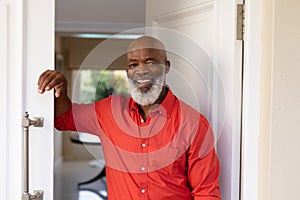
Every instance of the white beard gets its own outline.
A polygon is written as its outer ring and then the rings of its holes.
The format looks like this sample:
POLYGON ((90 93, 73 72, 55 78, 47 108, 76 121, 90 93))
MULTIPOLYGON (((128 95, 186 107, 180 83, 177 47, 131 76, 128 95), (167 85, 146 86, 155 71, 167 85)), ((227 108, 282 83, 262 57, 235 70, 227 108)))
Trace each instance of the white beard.
POLYGON ((162 91, 162 90, 164 83, 164 75, 158 76, 160 77, 155 78, 154 82, 152 86, 148 91, 144 92, 143 92, 135 85, 133 80, 128 78, 131 96, 136 103, 140 105, 145 106, 153 104, 159 97, 162 91))

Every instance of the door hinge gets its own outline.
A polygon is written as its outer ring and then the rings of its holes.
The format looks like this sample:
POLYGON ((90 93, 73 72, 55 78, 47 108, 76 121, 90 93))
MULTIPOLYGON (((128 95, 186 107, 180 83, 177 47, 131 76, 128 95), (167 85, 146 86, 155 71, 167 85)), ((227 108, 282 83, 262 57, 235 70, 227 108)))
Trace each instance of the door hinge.
POLYGON ((245 17, 244 13, 245 9, 245 5, 243 4, 237 4, 237 21, 236 38, 238 40, 242 40, 243 42, 244 38, 244 30, 245 26, 244 25, 245 17))

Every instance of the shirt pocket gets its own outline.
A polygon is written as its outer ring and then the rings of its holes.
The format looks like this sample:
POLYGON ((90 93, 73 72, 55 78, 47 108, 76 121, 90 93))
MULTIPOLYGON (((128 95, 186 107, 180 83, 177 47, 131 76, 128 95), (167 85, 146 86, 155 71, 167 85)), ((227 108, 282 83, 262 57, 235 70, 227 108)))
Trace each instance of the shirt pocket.
POLYGON ((149 167, 150 171, 154 171, 162 174, 171 175, 177 175, 180 170, 181 166, 185 165, 184 161, 179 154, 180 153, 179 149, 172 147, 164 146, 159 149, 155 152, 150 153, 149 158, 149 167))

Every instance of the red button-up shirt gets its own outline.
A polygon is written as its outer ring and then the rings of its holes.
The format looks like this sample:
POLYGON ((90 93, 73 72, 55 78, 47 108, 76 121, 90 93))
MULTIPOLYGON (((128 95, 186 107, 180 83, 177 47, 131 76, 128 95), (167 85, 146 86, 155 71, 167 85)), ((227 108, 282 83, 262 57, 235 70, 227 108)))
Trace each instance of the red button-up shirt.
POLYGON ((91 133, 99 136, 102 144, 106 163, 106 170, 108 193, 109 200, 136 200, 140 199, 163 200, 212 200, 221 199, 218 179, 219 173, 219 163, 214 148, 214 142, 213 133, 208 122, 205 117, 175 97, 170 90, 161 104, 152 110, 145 122, 140 114, 138 105, 130 98, 126 98, 120 95, 114 96, 89 104, 73 104, 70 110, 60 117, 55 119, 55 127, 60 130, 71 130, 91 133))

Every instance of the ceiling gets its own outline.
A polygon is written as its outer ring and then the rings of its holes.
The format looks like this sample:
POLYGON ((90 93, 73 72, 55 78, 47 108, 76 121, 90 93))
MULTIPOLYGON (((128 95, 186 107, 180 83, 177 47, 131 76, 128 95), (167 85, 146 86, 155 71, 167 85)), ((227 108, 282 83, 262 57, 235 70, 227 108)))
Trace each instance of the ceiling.
POLYGON ((145 26, 145 8, 146 0, 77 0, 56 0, 55 3, 56 11, 55 9, 56 29, 57 32, 90 32, 113 33, 118 33, 127 30, 145 26))

